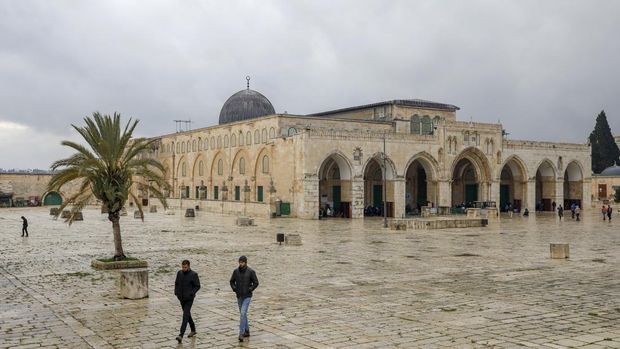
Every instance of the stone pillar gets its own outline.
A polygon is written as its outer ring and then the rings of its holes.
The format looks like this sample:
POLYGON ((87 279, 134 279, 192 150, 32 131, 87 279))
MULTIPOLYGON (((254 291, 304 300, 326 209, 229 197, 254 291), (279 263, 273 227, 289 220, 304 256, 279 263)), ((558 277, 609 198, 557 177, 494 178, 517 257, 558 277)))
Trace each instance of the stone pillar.
POLYGON ((406 183, 404 178, 400 177, 393 180, 394 215, 394 218, 400 218, 405 216, 405 208, 406 202, 405 198, 406 188, 406 183))
POLYGON ((303 188, 303 201, 301 206, 299 209, 299 214, 301 218, 310 219, 318 219, 319 211, 319 181, 318 177, 306 175, 302 182, 303 188))
POLYGON ((438 196, 437 201, 439 206, 450 207, 452 204, 452 180, 437 180, 438 190, 438 196))
POLYGON ((584 179, 582 183, 582 209, 587 208, 591 208, 592 206, 592 186, 591 179, 584 179))
POLYGON ((352 191, 351 196, 352 214, 352 218, 364 218, 364 180, 356 178, 351 181, 351 189, 352 191))
POLYGON ((135 299, 139 299, 148 297, 148 269, 144 268, 135 268, 133 269, 127 269, 121 270, 120 287, 120 294, 121 298, 135 299))
POLYGON ((530 212, 535 212, 536 202, 536 179, 535 178, 531 179, 530 179, 526 182, 524 184, 527 188, 527 196, 524 203, 525 207, 523 207, 524 210, 526 206, 530 212))
POLYGON ((557 178, 555 182, 555 196, 552 200, 556 202, 556 205, 560 205, 564 206, 564 179, 562 178, 557 178))
POLYGON ((490 189, 489 200, 492 201, 496 202, 497 207, 499 207, 500 201, 500 181, 497 180, 493 180, 489 182, 490 189))

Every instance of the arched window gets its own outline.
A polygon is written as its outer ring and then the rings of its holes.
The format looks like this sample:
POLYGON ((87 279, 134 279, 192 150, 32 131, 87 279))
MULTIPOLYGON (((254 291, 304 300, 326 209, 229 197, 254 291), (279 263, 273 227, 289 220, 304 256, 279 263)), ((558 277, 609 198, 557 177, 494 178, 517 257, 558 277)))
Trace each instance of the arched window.
POLYGON ((186 147, 188 154, 191 150, 191 144, 189 140, 186 142, 186 147))
POLYGON ((181 153, 185 153, 185 142, 182 142, 181 145, 181 153))
POLYGON ((199 138, 198 141, 198 151, 201 151, 203 147, 201 138, 199 138))
POLYGON ((418 115, 414 115, 411 119, 411 133, 414 134, 420 134, 420 129, 421 127, 420 122, 420 118, 418 115))
POLYGON ((211 138, 210 147, 211 149, 215 149, 215 138, 213 135, 211 138))
POLYGON ((252 144, 251 136, 251 132, 249 131, 247 131, 246 136, 246 145, 248 145, 248 146, 252 144))
POLYGON ((295 127, 290 127, 287 132, 287 134, 289 137, 294 135, 298 132, 297 131, 295 127))
POLYGON ((222 146, 222 141, 221 136, 218 136, 217 139, 217 147, 219 150, 222 146))
POLYGON ((230 139, 231 145, 231 147, 236 147, 236 135, 233 133, 231 136, 231 141, 230 139))
POLYGON ((264 174, 268 174, 269 172, 269 159, 267 155, 265 155, 262 160, 262 171, 264 174))
POLYGON ((435 116, 433 119, 433 127, 435 128, 439 126, 440 120, 441 120, 439 116, 435 116))
POLYGON ((187 174, 187 166, 186 162, 183 162, 182 165, 182 175, 184 178, 187 174))
POLYGON ((275 128, 271 127, 269 131, 269 138, 271 139, 275 138, 275 128))
POLYGON ((267 135, 268 137, 267 131, 264 127, 262 130, 262 143, 266 143, 267 141, 267 135))
POLYGON ((239 146, 243 146, 244 144, 244 136, 242 132, 240 132, 239 135, 239 146))
POLYGON ((227 148, 229 145, 229 139, 228 135, 225 135, 224 138, 224 148, 227 148))
POLYGON ((239 174, 244 175, 245 173, 245 161, 243 157, 241 157, 239 161, 239 174))
POLYGON ((169 151, 170 153, 171 146, 169 143, 166 148, 168 153, 169 151))
POLYGON ((429 116, 424 116, 421 121, 421 134, 424 135, 428 135, 432 134, 432 125, 431 120, 429 116))
POLYGON ((176 153, 179 154, 180 152, 180 143, 177 143, 176 146, 176 153))
POLYGON ((254 133, 254 144, 259 144, 260 142, 260 134, 259 130, 256 130, 254 133))
POLYGON ((195 152, 196 150, 196 140, 193 140, 192 143, 192 152, 195 152))
POLYGON ((204 174, 204 166, 203 161, 200 161, 199 164, 199 176, 203 176, 204 174))
POLYGON ((223 175, 223 160, 221 159, 219 159, 217 165, 217 171, 218 175, 223 175))

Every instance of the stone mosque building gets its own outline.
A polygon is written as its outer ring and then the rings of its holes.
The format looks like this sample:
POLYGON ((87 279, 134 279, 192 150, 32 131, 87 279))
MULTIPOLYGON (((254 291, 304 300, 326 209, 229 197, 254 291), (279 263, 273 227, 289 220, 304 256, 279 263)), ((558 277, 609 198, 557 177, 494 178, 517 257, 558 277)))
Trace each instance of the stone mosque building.
MULTIPOLYGON (((417 212, 422 205, 445 210, 451 207, 492 202, 502 208, 509 204, 518 209, 551 211, 554 203, 566 205, 577 203, 584 207, 591 207, 591 158, 589 145, 506 139, 501 124, 482 123, 457 120, 458 106, 417 99, 392 100, 303 115, 277 113, 271 102, 262 94, 249 88, 249 78, 248 87, 232 95, 221 108, 218 125, 156 137, 158 144, 148 156, 156 157, 166 168, 165 176, 173 189, 167 194, 173 207, 197 207, 205 211, 268 217, 275 214, 316 220, 322 212, 328 211, 335 216, 358 218, 383 206, 384 185, 388 216, 401 217, 417 212)), ((150 194, 136 186, 136 193, 146 205, 150 194)))

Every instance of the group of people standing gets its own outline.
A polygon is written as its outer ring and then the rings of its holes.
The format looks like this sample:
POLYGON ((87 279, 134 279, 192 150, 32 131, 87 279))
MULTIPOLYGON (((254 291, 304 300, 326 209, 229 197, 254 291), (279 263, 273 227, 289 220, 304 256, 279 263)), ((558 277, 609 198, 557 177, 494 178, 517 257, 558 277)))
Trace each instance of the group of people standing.
MULTIPOLYGON (((575 203, 572 203, 570 207, 571 213, 571 217, 572 219, 576 219, 576 221, 580 221, 581 209, 579 205, 575 203)), ((564 216, 564 209, 562 205, 561 204, 557 206, 557 210, 558 216, 561 221, 564 216)), ((555 201, 553 205, 555 209, 555 201)))
MULTIPOLYGON (((254 290, 259 286, 259 283, 255 271, 247 266, 247 256, 240 256, 238 261, 240 265, 233 272, 230 279, 230 286, 235 293, 240 314, 239 334, 238 337, 239 342, 243 342, 245 338, 250 337, 250 332, 247 314, 254 290)), ((200 288, 200 281, 197 273, 190 269, 190 264, 189 260, 182 260, 181 270, 177 272, 175 283, 175 294, 180 302, 183 312, 182 321, 179 334, 175 339, 181 343, 188 324, 190 327, 190 332, 187 336, 191 338, 196 335, 196 327, 191 315, 191 308, 197 292, 200 288)))

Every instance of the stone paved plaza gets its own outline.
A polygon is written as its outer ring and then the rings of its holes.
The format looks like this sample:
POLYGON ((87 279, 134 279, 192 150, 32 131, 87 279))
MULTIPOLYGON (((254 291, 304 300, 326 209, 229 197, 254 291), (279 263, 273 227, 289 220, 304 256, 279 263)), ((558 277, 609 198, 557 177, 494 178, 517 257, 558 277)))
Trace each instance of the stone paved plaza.
POLYGON ((610 224, 589 212, 581 223, 569 219, 559 223, 554 215, 506 218, 485 228, 424 231, 385 231, 376 219, 311 221, 294 219, 258 220, 256 227, 235 227, 233 216, 221 216, 199 212, 196 218, 147 213, 144 224, 130 216, 121 218, 125 251, 129 255, 146 259, 150 265, 150 298, 135 301, 118 299, 118 272, 93 270, 89 265, 92 258, 111 255, 113 245, 110 222, 95 209, 84 210, 85 220, 69 227, 61 221, 53 221, 46 209, 0 209, 0 348, 360 348, 415 348, 422 347, 477 348, 549 347, 620 348, 620 282, 619 273, 620 215, 610 224), (250 308, 251 340, 237 343, 238 308, 227 282, 240 254, 247 255, 261 282, 250 308), (193 311, 199 335, 178 345, 176 341, 182 311, 173 294, 174 277, 182 258, 192 260, 192 268, 199 273, 203 286, 194 304, 193 311), (570 243, 571 260, 549 259, 549 242, 570 243), (301 233, 304 246, 281 246, 274 242, 276 232, 301 233), (20 238, 21 214, 30 219, 30 238, 20 238))

